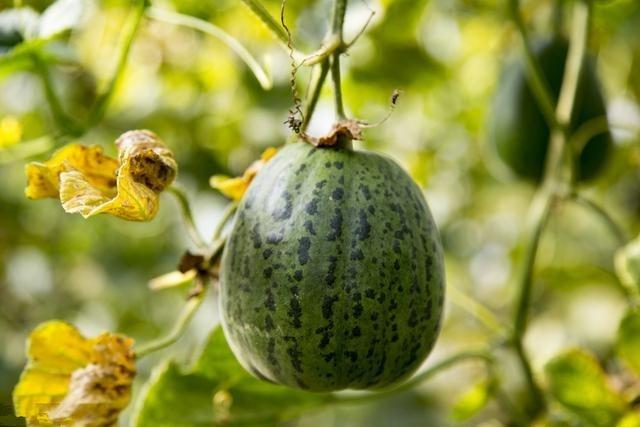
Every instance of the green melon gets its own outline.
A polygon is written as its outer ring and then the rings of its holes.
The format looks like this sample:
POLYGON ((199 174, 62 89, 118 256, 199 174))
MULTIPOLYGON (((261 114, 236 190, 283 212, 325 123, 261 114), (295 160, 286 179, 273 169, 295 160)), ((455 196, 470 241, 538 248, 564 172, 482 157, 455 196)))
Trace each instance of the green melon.
MULTIPOLYGON (((517 175, 538 182, 543 174, 550 136, 550 130, 527 81, 524 65, 521 61, 506 67, 502 74, 494 101, 493 110, 490 120, 490 142, 494 144, 498 155, 517 175)), ((589 120, 606 116, 606 109, 594 65, 589 57, 586 61, 578 88, 576 102, 570 128, 573 132, 589 120)), ((568 49, 568 43, 564 38, 557 36, 549 39, 539 40, 534 44, 534 53, 540 64, 544 75, 553 93, 557 98, 561 88, 568 49)), ((578 180, 588 180, 597 176, 605 164, 612 145, 610 133, 606 131, 592 137, 575 157, 576 176, 578 180)))
POLYGON ((298 141, 284 147, 255 178, 241 203, 222 258, 220 305, 223 328, 232 350, 245 368, 259 378, 293 387, 316 391, 377 388, 387 386, 408 376, 418 368, 432 349, 439 332, 444 295, 444 272, 442 251, 438 233, 421 190, 395 162, 378 154, 344 148, 316 148, 298 141))

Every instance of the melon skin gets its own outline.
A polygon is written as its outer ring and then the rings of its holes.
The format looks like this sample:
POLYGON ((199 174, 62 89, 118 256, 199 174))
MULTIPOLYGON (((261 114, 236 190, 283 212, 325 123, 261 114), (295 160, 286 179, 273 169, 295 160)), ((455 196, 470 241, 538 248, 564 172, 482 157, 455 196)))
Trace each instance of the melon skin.
MULTIPOLYGON (((515 63, 507 65, 501 75, 494 100, 489 125, 489 139, 501 160, 518 176, 536 182, 540 181, 543 175, 550 137, 550 128, 529 85, 522 59, 515 63)), ((570 125, 570 131, 574 132, 583 124, 593 119, 606 117, 606 109, 605 102, 592 58, 587 57, 578 86, 573 114, 570 125)), ((566 59, 568 51, 568 42, 564 37, 555 36, 547 39, 539 39, 534 42, 534 54, 540 64, 542 72, 555 98, 559 96, 562 84, 566 59)), ((587 181, 595 178, 602 172, 612 149, 611 134, 608 130, 592 137, 574 157, 575 174, 578 181, 587 181)))
POLYGON ((391 159, 377 154, 343 148, 315 148, 305 143, 297 142, 286 146, 258 173, 241 202, 222 258, 220 300, 221 322, 230 347, 242 365, 257 377, 276 383, 312 391, 382 388, 402 380, 415 371, 431 351, 439 332, 443 307, 445 282, 443 256, 439 235, 422 192, 407 174, 391 159))

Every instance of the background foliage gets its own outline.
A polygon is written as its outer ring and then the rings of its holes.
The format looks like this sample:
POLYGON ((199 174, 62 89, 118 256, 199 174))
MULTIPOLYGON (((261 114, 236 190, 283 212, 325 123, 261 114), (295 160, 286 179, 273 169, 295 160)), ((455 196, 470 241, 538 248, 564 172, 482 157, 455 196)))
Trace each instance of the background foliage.
MULTIPOLYGON (((486 122, 501 67, 518 53, 517 37, 502 0, 352 0, 346 19, 346 39, 356 34, 372 10, 377 11, 369 30, 343 60, 345 104, 351 116, 374 121, 384 116, 392 90, 400 87, 404 92, 394 115, 382 126, 367 131, 364 146, 387 153, 405 166, 422 186, 440 229, 446 252, 448 284, 486 305, 499 318, 510 323, 514 271, 522 250, 521 229, 534 187, 512 178, 488 148, 486 122)), ((169 329, 184 302, 181 291, 153 293, 145 285, 151 278, 173 269, 188 242, 175 201, 165 194, 158 218, 149 223, 127 223, 107 216, 89 219, 65 214, 55 200, 28 202, 24 196, 24 164, 30 159, 42 159, 65 142, 47 104, 41 81, 28 61, 0 61, 0 343, 0 424, 10 419, 10 394, 24 363, 24 339, 35 325, 53 317, 71 321, 89 336, 104 330, 124 332, 141 343, 169 329), (6 130, 16 120, 21 130, 19 141, 10 139, 6 130)), ((103 121, 79 138, 83 143, 103 145, 108 153, 115 154, 114 140, 125 130, 147 128, 157 133, 174 152, 180 167, 178 181, 190 191, 199 228, 209 236, 226 202, 208 186, 209 176, 219 173, 237 175, 267 147, 281 145, 290 134, 283 122, 291 105, 288 54, 239 0, 164 0, 153 5, 195 16, 224 28, 270 67, 275 87, 265 92, 240 60, 222 42, 195 31, 144 18, 119 85, 103 121)), ((617 244, 597 218, 570 204, 556 212, 540 249, 530 329, 525 341, 536 372, 543 378, 545 369, 568 372, 554 356, 566 348, 584 347, 610 372, 615 390, 634 388, 635 380, 614 352, 618 327, 626 310, 624 295, 613 273, 612 256, 617 244)), ((640 4, 635 0, 596 1, 590 45, 606 96, 617 149, 603 177, 584 189, 603 204, 635 236, 640 230, 640 4)), ((302 426, 339 425, 502 425, 499 407, 494 403, 470 420, 464 411, 483 398, 484 364, 471 362, 437 376, 412 391, 360 405, 328 406, 317 396, 319 410, 289 423, 302 426), (475 395, 454 406, 462 394, 475 384, 475 395)), ((66 37, 40 48, 68 115, 82 121, 113 69, 117 44, 133 2, 121 0, 92 1, 81 26, 66 37)), ((185 394, 197 387, 212 388, 224 373, 202 373, 193 357, 218 320, 213 295, 209 296, 186 335, 175 347, 140 363, 136 394, 155 364, 171 355, 180 363, 164 364, 165 377, 198 377, 185 385, 185 394)), ((443 332, 428 365, 459 349, 482 346, 496 337, 464 309, 464 299, 450 289, 443 332)), ((286 13, 296 47, 308 53, 319 46, 327 29, 330 1, 289 0, 286 13)), ((549 33, 552 1, 530 0, 522 5, 535 36, 549 33)), ((523 385, 512 355, 498 353, 504 386, 517 397, 523 385)), ((321 135, 333 121, 331 90, 326 87, 309 132, 321 135)), ((556 419, 567 420, 593 408, 570 410, 574 396, 556 395, 557 401, 566 403, 556 419)), ((594 403, 611 406, 601 410, 621 416, 616 397, 596 397, 594 403)), ((279 399, 268 390, 248 389, 248 397, 267 393, 273 406, 263 410, 278 413, 279 399)), ((590 359, 584 362, 585 378, 598 377, 600 368, 590 359)), ((297 76, 304 91, 309 71, 304 67, 297 76)), ((48 1, 23 1, 40 12, 48 1)), ((279 13, 279 1, 264 1, 275 16, 279 13)), ((13 6, 9 0, 0 0, 0 10, 13 6)))

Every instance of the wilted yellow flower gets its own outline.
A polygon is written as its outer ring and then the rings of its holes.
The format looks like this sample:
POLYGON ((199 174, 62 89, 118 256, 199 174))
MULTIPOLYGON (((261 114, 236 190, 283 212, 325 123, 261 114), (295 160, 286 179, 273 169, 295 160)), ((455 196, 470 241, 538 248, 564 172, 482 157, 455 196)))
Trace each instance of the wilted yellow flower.
POLYGON ((270 147, 263 152, 260 159, 252 163, 245 171, 242 176, 233 178, 223 175, 213 175, 210 180, 210 185, 232 200, 239 201, 243 196, 255 176, 270 159, 277 153, 277 149, 270 147))
POLYGON ((17 118, 10 115, 8 115, 0 119, 0 148, 5 148, 16 144, 21 141, 22 135, 22 131, 23 129, 21 124, 17 118))
POLYGON ((25 195, 33 200, 48 197, 60 198, 63 208, 70 213, 79 213, 86 218, 97 214, 104 213, 135 221, 148 221, 154 217, 158 209, 159 195, 175 178, 177 165, 170 150, 151 131, 128 131, 116 141, 119 151, 119 156, 117 160, 103 154, 102 148, 98 146, 87 147, 77 144, 70 144, 57 151, 46 163, 32 162, 25 167, 28 182, 25 195))
POLYGON ((13 393, 14 405, 17 416, 25 417, 28 426, 77 426, 96 427, 116 425, 119 413, 128 405, 131 395, 131 387, 135 374, 135 355, 132 348, 133 340, 124 336, 108 333, 103 333, 92 339, 85 339, 73 325, 60 321, 50 321, 38 326, 30 335, 27 347, 28 363, 13 393))

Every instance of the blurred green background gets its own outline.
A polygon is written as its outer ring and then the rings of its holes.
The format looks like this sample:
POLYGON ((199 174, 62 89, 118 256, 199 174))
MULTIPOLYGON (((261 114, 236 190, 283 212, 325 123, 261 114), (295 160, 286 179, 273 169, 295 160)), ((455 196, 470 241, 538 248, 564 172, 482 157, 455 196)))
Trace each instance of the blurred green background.
MULTIPOLYGON (((535 187, 512 177, 487 147, 487 122, 493 92, 503 64, 519 55, 517 35, 507 16, 506 2, 497 0, 351 0, 347 14, 346 37, 348 41, 362 26, 373 9, 376 13, 367 32, 343 59, 344 97, 349 116, 376 122, 386 114, 393 89, 403 90, 397 109, 386 123, 365 133, 366 140, 357 146, 385 152, 402 164, 423 188, 440 230, 446 252, 448 284, 472 296, 509 324, 514 293, 513 279, 522 250, 523 221, 535 187)), ((130 223, 108 216, 86 219, 64 213, 57 200, 28 201, 24 196, 26 162, 45 159, 66 140, 51 138, 58 133, 38 78, 26 65, 0 65, 0 123, 20 123, 21 141, 0 141, 0 423, 10 410, 11 392, 25 363, 24 344, 30 330, 52 317, 74 323, 89 337, 105 330, 122 332, 141 342, 157 337, 172 325, 183 303, 183 291, 151 292, 146 285, 150 279, 173 269, 189 244, 175 199, 163 194, 159 215, 150 223, 130 223)), ((194 31, 145 18, 131 50, 125 73, 103 121, 78 140, 85 144, 99 144, 115 155, 114 139, 128 129, 153 129, 173 151, 180 167, 178 182, 188 189, 199 229, 209 236, 227 201, 207 185, 211 174, 240 174, 266 147, 282 145, 290 133, 284 122, 292 104, 288 53, 239 0, 163 0, 152 4, 213 22, 237 38, 271 70, 275 88, 265 92, 237 56, 217 40, 194 31)), ((568 204, 556 212, 540 249, 530 330, 525 340, 536 371, 563 348, 582 345, 607 361, 626 302, 611 269, 615 240, 595 217, 568 204)), ((640 230, 640 5, 636 0, 596 1, 590 50, 596 59, 616 148, 604 175, 584 190, 601 203, 635 236, 640 230)), ((67 39, 46 45, 54 82, 67 112, 81 120, 112 71, 120 34, 133 2, 122 0, 89 1, 84 23, 67 39)), ((468 363, 441 374, 414 391, 366 405, 325 409, 290 424, 302 426, 462 426, 450 417, 451 404, 484 374, 481 364, 468 363)), ((331 3, 327 0, 288 0, 286 12, 296 48, 308 52, 318 48, 326 31, 331 3)), ((490 333, 449 298, 443 332, 427 364, 455 351, 491 340, 490 333)), ((212 292, 182 340, 169 349, 140 363, 136 393, 154 364, 170 355, 187 361, 218 320, 212 292)), ((554 1, 533 0, 522 3, 534 35, 549 34, 554 1)), ((327 131, 334 119, 331 89, 327 84, 309 130, 316 136, 327 131)), ((515 360, 506 353, 501 361, 504 382, 515 391, 521 382, 515 360)), ((498 408, 492 405, 465 425, 500 426, 498 408)), ((304 94, 310 71, 303 67, 298 74, 299 87, 304 94)), ((42 11, 50 2, 24 0, 23 4, 42 11)), ((274 15, 279 13, 280 1, 264 1, 274 15)), ((14 6, 11 0, 0 0, 0 10, 14 6)))

